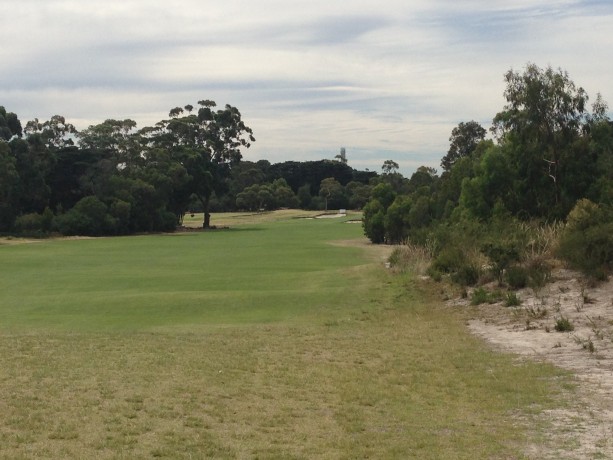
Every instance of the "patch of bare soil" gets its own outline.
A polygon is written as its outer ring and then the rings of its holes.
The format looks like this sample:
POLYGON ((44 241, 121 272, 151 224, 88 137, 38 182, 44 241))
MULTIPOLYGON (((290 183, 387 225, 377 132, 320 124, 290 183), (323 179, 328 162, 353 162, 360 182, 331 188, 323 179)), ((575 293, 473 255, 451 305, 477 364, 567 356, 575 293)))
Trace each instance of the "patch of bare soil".
MULTIPOLYGON (((469 320, 468 327, 473 333, 483 338, 497 349, 549 362, 568 370, 576 376, 578 386, 576 397, 569 407, 542 414, 552 421, 554 428, 543 445, 531 447, 527 454, 532 458, 563 458, 568 459, 613 458, 613 280, 591 287, 575 272, 559 268, 553 272, 553 282, 538 291, 524 289, 517 293, 522 302, 520 307, 505 307, 502 303, 477 307, 477 319, 469 320), (558 332, 555 324, 566 318, 574 328, 572 331, 558 332)), ((468 304, 468 300, 452 301, 455 305, 468 304)))

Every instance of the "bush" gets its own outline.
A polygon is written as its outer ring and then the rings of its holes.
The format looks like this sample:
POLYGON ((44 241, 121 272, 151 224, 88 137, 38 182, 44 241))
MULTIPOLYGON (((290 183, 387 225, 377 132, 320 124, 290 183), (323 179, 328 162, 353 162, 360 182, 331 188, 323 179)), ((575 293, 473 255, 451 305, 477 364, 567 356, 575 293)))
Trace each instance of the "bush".
POLYGON ((435 282, 439 282, 443 279, 443 274, 431 265, 426 271, 426 274, 432 278, 435 282))
POLYGON ((558 250, 558 255, 563 259, 568 262, 570 266, 579 270, 589 276, 599 278, 606 278, 606 274, 613 268, 613 210, 603 205, 597 205, 584 198, 578 202, 568 215, 566 227, 562 233, 558 250))
POLYGON ((479 305, 485 303, 489 301, 489 295, 487 291, 483 288, 479 288, 474 290, 471 296, 471 305, 479 305))
POLYGON ((557 319, 555 324, 554 327, 557 332, 569 332, 574 330, 574 326, 573 325, 567 317, 561 316, 561 317, 557 319))
POLYGON ((498 290, 491 292, 488 291, 484 288, 481 287, 474 290, 471 296, 471 305, 479 305, 485 303, 493 304, 503 299, 503 294, 498 290))
POLYGON ((480 274, 479 269, 474 265, 467 262, 456 269, 456 271, 451 274, 451 280, 461 286, 474 286, 478 282, 480 274))
POLYGON ((536 257, 527 262, 528 284, 532 289, 537 290, 545 286, 551 280, 551 266, 544 258, 536 257))
POLYGON ((37 213, 29 213, 17 217, 14 223, 14 227, 17 232, 21 234, 28 235, 37 235, 42 233, 43 229, 43 216, 37 213))
POLYGON ((504 277, 506 282, 510 288, 515 289, 522 289, 528 285, 529 278, 529 274, 527 269, 521 266, 510 266, 505 272, 504 277))
POLYGON ((518 297, 515 292, 508 292, 506 296, 505 305, 508 307, 519 306, 521 305, 521 301, 518 297))
POLYGON ((388 261, 392 267, 400 271, 409 271, 418 274, 423 274, 427 272, 427 268, 431 260, 431 255, 429 250, 423 246, 411 244, 408 244, 394 249, 388 259, 388 261))
POLYGON ((487 243, 482 246, 481 251, 490 261, 492 265, 492 271, 500 284, 502 284, 504 271, 510 264, 519 260, 520 252, 515 242, 495 242, 487 243))
POLYGON ((447 246, 439 252, 432 265, 433 269, 443 273, 450 273, 454 272, 465 263, 466 258, 462 250, 455 246, 447 246))
POLYGON ((114 233, 116 228, 117 220, 107 213, 108 209, 106 205, 95 196, 88 196, 83 198, 68 212, 55 218, 54 223, 59 232, 65 235, 78 235, 97 236, 114 233))

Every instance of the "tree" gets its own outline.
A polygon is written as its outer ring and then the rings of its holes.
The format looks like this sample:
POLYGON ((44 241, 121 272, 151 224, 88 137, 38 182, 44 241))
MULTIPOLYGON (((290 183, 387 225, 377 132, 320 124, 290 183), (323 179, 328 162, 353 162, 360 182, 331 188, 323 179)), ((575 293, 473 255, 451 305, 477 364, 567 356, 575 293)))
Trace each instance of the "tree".
POLYGON ((345 189, 349 198, 349 206, 353 209, 359 209, 363 208, 370 198, 372 188, 370 185, 364 184, 360 182, 355 181, 351 181, 346 185, 345 189))
POLYGON ((77 130, 71 123, 67 123, 64 117, 60 115, 54 115, 51 119, 43 123, 39 122, 38 118, 27 122, 24 132, 28 135, 40 134, 45 144, 48 148, 53 148, 58 149, 74 145, 73 136, 77 134, 77 130))
MULTIPOLYGON (((574 155, 573 144, 583 135, 589 116, 587 109, 588 96, 584 89, 575 85, 565 71, 548 68, 542 69, 534 64, 528 64, 523 73, 508 71, 505 76, 506 88, 504 93, 507 103, 502 111, 495 116, 492 130, 500 141, 514 144, 512 150, 518 174, 523 180, 523 186, 517 191, 524 196, 524 207, 532 215, 549 215, 561 205, 563 182, 563 158, 574 155), (551 199, 542 199, 549 194, 551 199), (541 206, 533 206, 537 202, 541 206)), ((566 214, 558 209, 558 213, 566 214)))
POLYGON ((204 212, 203 228, 210 228, 210 205, 212 193, 222 194, 227 186, 226 181, 233 165, 241 160, 241 148, 248 148, 255 140, 251 129, 245 125, 237 108, 227 105, 224 109, 214 110, 216 103, 209 100, 200 100, 197 115, 188 110, 188 115, 183 116, 183 110, 176 108, 171 110, 171 118, 158 123, 155 128, 148 128, 141 133, 155 146, 171 150, 174 158, 186 168, 191 178, 191 191, 201 202, 204 212))
POLYGON ((375 244, 382 244, 385 240, 385 212, 386 210, 382 204, 376 199, 371 199, 366 205, 363 210, 363 216, 362 225, 364 230, 364 234, 375 244))
POLYGON ((407 196, 398 196, 385 212, 384 221, 385 233, 388 244, 398 244, 406 242, 409 234, 409 229, 410 225, 408 219, 412 205, 411 199, 407 196))
POLYGON ((251 211, 258 211, 266 209, 270 210, 275 209, 277 205, 274 187, 270 184, 255 184, 246 188, 236 196, 236 206, 240 209, 245 209, 251 211))
POLYGON ((443 158, 441 164, 444 171, 449 171, 455 162, 460 159, 471 155, 479 143, 485 139, 486 131, 480 124, 475 121, 461 122, 458 126, 453 129, 449 139, 450 145, 448 152, 443 158))
POLYGON ((299 204, 298 198, 283 178, 281 178, 274 181, 271 186, 276 204, 277 207, 292 208, 297 208, 299 204))
POLYGON ((15 158, 11 154, 9 146, 6 142, 0 141, 0 231, 8 231, 12 226, 18 210, 18 193, 19 175, 17 171, 15 158))
POLYGON ((392 160, 385 160, 382 166, 383 175, 384 174, 392 174, 398 172, 399 167, 398 163, 392 160))
POLYGON ((322 180, 320 185, 319 194, 324 199, 325 205, 325 209, 327 212, 328 208, 329 201, 335 200, 338 201, 343 195, 343 187, 336 179, 332 178, 327 178, 322 180))
POLYGON ((22 135, 22 128, 21 123, 16 114, 12 112, 7 112, 3 106, 0 106, 0 140, 10 141, 14 137, 20 138, 22 135))
POLYGON ((141 155, 142 146, 141 145, 140 135, 135 131, 137 125, 135 121, 128 119, 121 120, 107 119, 103 123, 91 126, 75 135, 78 139, 80 147, 99 152, 116 163, 116 165, 122 168, 134 168, 141 165, 143 159, 141 155))

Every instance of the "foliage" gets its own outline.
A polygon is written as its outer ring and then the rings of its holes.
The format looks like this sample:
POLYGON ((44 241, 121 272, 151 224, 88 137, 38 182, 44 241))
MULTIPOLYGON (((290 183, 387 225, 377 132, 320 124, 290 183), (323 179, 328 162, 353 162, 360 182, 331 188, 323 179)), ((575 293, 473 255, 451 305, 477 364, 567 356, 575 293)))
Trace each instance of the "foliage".
POLYGON ((502 300, 504 295, 499 291, 489 291, 483 287, 479 287, 474 290, 471 295, 471 305, 479 305, 485 303, 493 304, 502 300))
POLYGON ((570 320, 567 317, 563 316, 558 317, 555 322, 554 329, 558 332, 570 332, 574 330, 574 326, 570 320))
POLYGON ((373 243, 377 244, 385 242, 385 208, 378 200, 373 199, 363 208, 363 217, 362 224, 364 233, 373 243))
POLYGON ((442 159, 441 164, 444 171, 449 171, 456 162, 462 158, 470 156, 475 150, 478 144, 485 139, 486 131, 480 124, 475 121, 460 122, 458 126, 453 129, 449 139, 450 145, 448 152, 442 159))
MULTIPOLYGON (((591 170, 594 157, 586 153, 584 133, 588 131, 590 122, 594 119, 588 112, 588 96, 583 88, 576 86, 564 70, 550 68, 542 69, 534 64, 528 64, 522 73, 510 70, 505 76, 506 88, 504 93, 507 103, 503 110, 494 117, 493 131, 503 143, 510 144, 509 155, 515 173, 514 189, 518 198, 517 210, 522 209, 532 216, 561 217, 568 212, 573 202, 588 191, 584 188, 577 189, 579 175, 591 170)), ((598 116, 598 107, 594 110, 598 116)))
POLYGON ((587 275, 603 279, 613 266, 613 211, 609 206, 596 204, 588 200, 579 200, 568 216, 567 224, 561 236, 558 251, 558 255, 574 267, 580 270, 587 275))
POLYGON ((491 264, 491 269, 498 280, 499 284, 502 284, 504 272, 512 263, 519 260, 520 253, 516 243, 512 241, 499 241, 489 242, 484 244, 481 249, 482 253, 487 256, 491 264))
POLYGON ((456 268, 451 274, 451 280, 455 283, 461 286, 474 286, 479 281, 480 275, 480 271, 478 267, 474 264, 467 261, 456 268))
POLYGON ((506 296, 505 303, 506 307, 512 307, 519 306, 521 305, 521 301, 515 292, 508 292, 506 296))
POLYGON ((412 244, 407 244, 396 247, 392 252, 388 259, 391 266, 394 269, 401 272, 409 272, 421 275, 426 274, 428 268, 431 264, 432 255, 430 250, 424 246, 412 244))
POLYGON ((518 265, 512 265, 507 268, 504 273, 504 279, 510 288, 515 289, 521 289, 527 286, 529 281, 529 275, 528 271, 525 267, 518 265))

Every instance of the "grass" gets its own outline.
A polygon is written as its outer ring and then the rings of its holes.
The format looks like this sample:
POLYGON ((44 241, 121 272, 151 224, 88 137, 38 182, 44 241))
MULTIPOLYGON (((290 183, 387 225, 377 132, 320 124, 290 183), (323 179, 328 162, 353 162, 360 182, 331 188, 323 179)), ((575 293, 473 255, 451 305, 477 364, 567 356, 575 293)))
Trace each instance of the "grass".
POLYGON ((537 421, 539 412, 558 404, 565 375, 551 366, 517 361, 512 357, 493 353, 465 330, 461 317, 438 304, 427 286, 416 284, 411 275, 391 274, 359 248, 360 225, 346 225, 339 219, 281 221, 246 225, 231 230, 168 236, 53 241, 0 247, 0 320, 0 458, 410 458, 431 459, 520 458, 527 439, 538 442, 549 426, 537 421), (343 239, 355 244, 331 245, 326 241, 343 239))
POLYGON ((274 224, 244 225, 227 230, 198 233, 73 240, 58 240, 29 245, 6 246, 2 248, 3 267, 0 271, 0 328, 55 328, 72 331, 91 330, 144 329, 157 326, 263 322, 325 313, 339 303, 341 290, 354 276, 348 268, 360 264, 360 249, 327 245, 325 240, 360 236, 361 226, 320 220, 286 220, 274 224))

